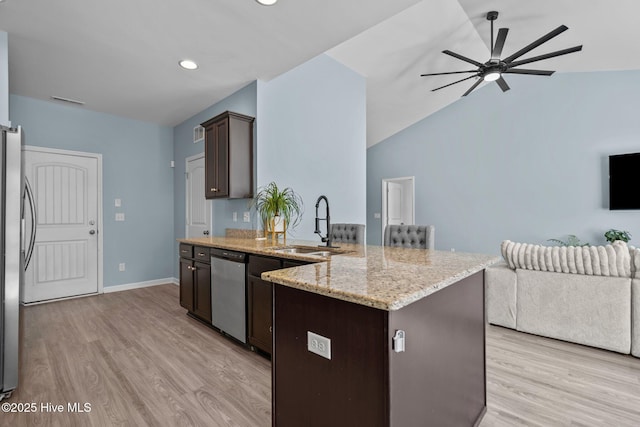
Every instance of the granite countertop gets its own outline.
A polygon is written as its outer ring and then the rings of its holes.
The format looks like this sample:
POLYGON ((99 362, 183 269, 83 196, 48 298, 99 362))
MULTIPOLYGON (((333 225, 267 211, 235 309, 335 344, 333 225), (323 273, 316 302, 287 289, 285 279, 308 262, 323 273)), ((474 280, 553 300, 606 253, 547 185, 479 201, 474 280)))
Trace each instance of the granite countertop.
MULTIPOLYGON (((189 239, 178 239, 182 243, 220 248, 262 255, 310 261, 317 263, 262 273, 262 278, 267 281, 355 303, 389 311, 397 310, 471 275, 500 260, 500 256, 444 251, 412 249, 343 244, 336 244, 347 253, 333 255, 328 258, 300 254, 278 253, 273 249, 283 247, 285 243, 274 244, 269 240, 263 240, 217 237, 204 237, 189 239)), ((317 246, 319 242, 297 241, 288 241, 287 246, 296 245, 317 246)))

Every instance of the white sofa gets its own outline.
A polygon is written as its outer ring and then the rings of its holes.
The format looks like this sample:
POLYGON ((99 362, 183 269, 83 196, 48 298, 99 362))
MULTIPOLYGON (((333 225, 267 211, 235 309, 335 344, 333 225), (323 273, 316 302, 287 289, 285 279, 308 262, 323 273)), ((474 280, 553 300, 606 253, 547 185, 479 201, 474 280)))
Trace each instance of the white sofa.
POLYGON ((592 247, 548 247, 507 241, 503 242, 501 248, 504 261, 486 269, 485 274, 488 322, 521 331, 605 349, 640 357, 640 271, 636 272, 636 267, 640 267, 640 249, 629 247, 621 240, 611 245, 592 247))

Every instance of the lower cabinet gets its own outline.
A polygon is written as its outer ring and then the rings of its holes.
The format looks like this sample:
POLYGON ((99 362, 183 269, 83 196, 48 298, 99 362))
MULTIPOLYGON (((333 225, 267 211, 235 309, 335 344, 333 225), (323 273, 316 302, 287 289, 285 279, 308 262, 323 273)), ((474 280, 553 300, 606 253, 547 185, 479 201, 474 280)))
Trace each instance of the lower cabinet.
POLYGON ((205 247, 180 244, 180 305, 199 318, 210 324, 212 320, 211 301, 211 271, 209 249, 205 247))
POLYGON ((308 264, 308 262, 295 260, 273 258, 254 255, 250 255, 247 272, 248 330, 248 341, 250 345, 270 355, 272 351, 272 342, 273 330, 272 326, 273 318, 273 287, 272 283, 262 280, 261 275, 263 272, 292 267, 308 264))
POLYGON ((282 264, 280 259, 254 255, 250 255, 248 264, 247 273, 248 335, 248 341, 250 345, 270 355, 272 350, 272 283, 263 281, 260 277, 263 272, 280 269, 282 264))

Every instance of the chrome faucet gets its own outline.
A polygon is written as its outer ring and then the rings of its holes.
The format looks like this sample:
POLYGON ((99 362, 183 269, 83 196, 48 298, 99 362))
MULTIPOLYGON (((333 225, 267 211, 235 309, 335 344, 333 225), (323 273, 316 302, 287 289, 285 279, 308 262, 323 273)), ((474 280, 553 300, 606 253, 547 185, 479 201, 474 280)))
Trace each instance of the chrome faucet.
POLYGON ((320 236, 323 243, 326 242, 326 247, 332 247, 331 227, 330 222, 330 216, 329 203, 327 197, 322 195, 317 199, 316 206, 315 229, 314 233, 318 234, 320 236), (326 218, 319 218, 318 213, 319 205, 322 200, 324 200, 326 205, 326 218), (320 229, 320 221, 326 221, 327 232, 325 237, 322 235, 320 229))

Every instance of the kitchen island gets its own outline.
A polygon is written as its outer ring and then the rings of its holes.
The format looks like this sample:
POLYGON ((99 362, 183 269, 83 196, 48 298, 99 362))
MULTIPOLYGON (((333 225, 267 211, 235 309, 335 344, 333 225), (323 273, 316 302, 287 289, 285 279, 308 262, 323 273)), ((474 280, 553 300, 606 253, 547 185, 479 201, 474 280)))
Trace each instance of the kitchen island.
POLYGON ((262 279, 277 284, 273 288, 273 426, 293 426, 473 426, 479 423, 486 409, 485 341, 483 269, 500 258, 494 256, 437 251, 340 244, 345 253, 323 258, 301 254, 284 254, 267 241, 217 238, 182 239, 187 243, 316 262, 312 264, 262 273, 262 279))

